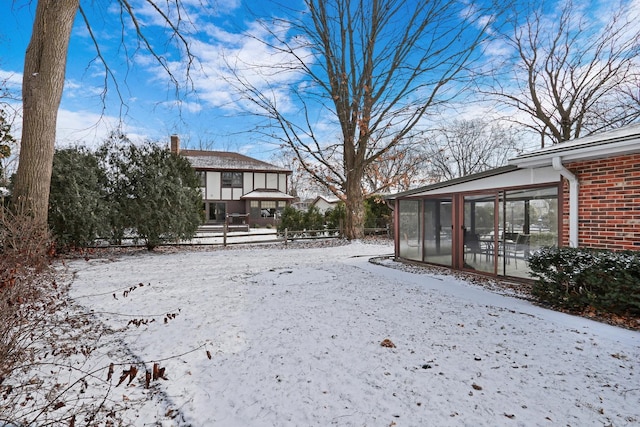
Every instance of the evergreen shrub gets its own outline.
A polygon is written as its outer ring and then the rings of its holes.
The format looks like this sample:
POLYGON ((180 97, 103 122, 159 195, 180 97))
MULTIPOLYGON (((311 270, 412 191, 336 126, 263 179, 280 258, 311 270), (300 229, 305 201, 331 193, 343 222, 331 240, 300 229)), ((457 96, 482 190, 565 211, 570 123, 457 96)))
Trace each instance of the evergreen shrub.
POLYGON ((59 248, 85 247, 95 243, 98 239, 107 238, 111 244, 121 244, 127 238, 143 242, 150 250, 165 242, 192 239, 202 221, 202 198, 197 177, 188 160, 169 151, 157 144, 150 142, 136 145, 125 139, 119 140, 114 137, 101 146, 95 153, 81 148, 66 149, 55 151, 50 196, 49 223, 59 248))
POLYGON ((285 229, 292 231, 300 231, 304 229, 303 218, 303 212, 300 211, 291 206, 287 206, 283 209, 277 231, 280 233, 284 233, 285 229))
POLYGON ((566 248, 548 247, 533 253, 529 259, 531 275, 538 280, 534 285, 532 292, 539 300, 555 307, 576 311, 582 311, 588 308, 617 315, 640 316, 640 253, 632 251, 613 251, 578 248, 566 248))
POLYGON ((108 231, 109 206, 105 199, 106 191, 103 185, 103 173, 95 155, 84 148, 78 147, 57 150, 54 155, 51 181, 48 219, 49 225, 59 248, 78 247, 87 247, 108 231))
POLYGON ((331 230, 340 230, 342 225, 345 221, 346 217, 346 207, 344 202, 339 202, 334 208, 326 211, 325 216, 327 228, 331 230))

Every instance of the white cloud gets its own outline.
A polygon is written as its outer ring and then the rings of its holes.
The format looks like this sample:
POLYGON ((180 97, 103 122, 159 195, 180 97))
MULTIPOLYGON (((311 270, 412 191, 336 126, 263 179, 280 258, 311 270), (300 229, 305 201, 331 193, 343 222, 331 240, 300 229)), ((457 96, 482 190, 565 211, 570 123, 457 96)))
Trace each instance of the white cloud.
MULTIPOLYGON (((209 22, 199 38, 189 39, 191 52, 197 57, 198 63, 189 70, 189 77, 197 94, 198 99, 204 103, 204 107, 212 107, 230 111, 241 109, 246 110, 252 107, 250 103, 243 103, 240 92, 230 82, 237 81, 233 73, 237 73, 246 83, 269 95, 282 111, 290 109, 294 104, 289 95, 289 88, 301 81, 302 75, 297 69, 296 60, 290 55, 270 47, 260 40, 272 40, 273 36, 266 29, 256 22, 249 23, 244 33, 230 32, 209 22)), ((144 64, 155 80, 168 82, 169 77, 163 69, 147 57, 138 61, 139 66, 144 64)), ((185 60, 168 62, 169 68, 174 75, 184 79, 187 73, 185 60)), ((301 48, 299 53, 303 56, 310 56, 310 51, 301 48)), ((277 29, 285 35, 287 28, 277 29)))

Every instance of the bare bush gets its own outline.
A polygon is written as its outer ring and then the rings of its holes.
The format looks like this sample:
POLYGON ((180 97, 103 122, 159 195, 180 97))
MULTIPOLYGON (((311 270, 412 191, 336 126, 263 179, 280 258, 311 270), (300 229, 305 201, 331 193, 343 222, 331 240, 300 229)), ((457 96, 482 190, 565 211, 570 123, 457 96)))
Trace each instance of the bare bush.
POLYGON ((44 289, 52 284, 52 272, 50 268, 49 257, 50 240, 47 232, 36 226, 33 220, 28 215, 16 214, 6 211, 0 218, 0 381, 0 385, 17 364, 24 360, 28 352, 28 345, 31 326, 29 322, 33 311, 40 311, 45 302, 41 300, 44 289))
MULTIPOLYGON (((84 394, 88 386, 88 379, 105 368, 91 368, 85 364, 102 332, 102 326, 93 324, 85 315, 76 313, 71 309, 68 294, 69 278, 65 276, 65 269, 62 263, 53 264, 54 248, 49 232, 38 225, 29 214, 4 211, 0 219, 0 425, 73 425, 81 420, 89 425, 103 407, 109 391, 90 397, 84 394)), ((117 420, 114 414, 111 421, 117 420)))

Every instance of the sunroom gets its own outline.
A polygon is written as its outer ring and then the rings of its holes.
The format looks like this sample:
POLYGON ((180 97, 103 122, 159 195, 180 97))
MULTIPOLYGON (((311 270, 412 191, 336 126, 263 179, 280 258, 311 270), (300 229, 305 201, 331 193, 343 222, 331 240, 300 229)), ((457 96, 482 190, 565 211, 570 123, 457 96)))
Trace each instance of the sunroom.
POLYGON ((461 270, 517 278, 529 278, 528 256, 539 247, 557 245, 562 234, 561 225, 562 190, 560 173, 552 167, 524 169, 512 165, 394 195, 390 198, 395 204, 395 250, 396 258, 439 265, 461 270))

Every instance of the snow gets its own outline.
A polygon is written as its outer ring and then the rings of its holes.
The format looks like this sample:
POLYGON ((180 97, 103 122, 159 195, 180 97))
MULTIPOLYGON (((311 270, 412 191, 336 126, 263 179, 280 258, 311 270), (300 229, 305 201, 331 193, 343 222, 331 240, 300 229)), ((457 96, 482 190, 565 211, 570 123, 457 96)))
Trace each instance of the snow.
MULTIPOLYGON (((68 266, 75 272, 70 294, 75 301, 115 333, 103 339, 94 364, 118 363, 110 387, 111 403, 126 424, 173 426, 399 426, 450 425, 463 426, 638 425, 640 418, 640 333, 541 308, 523 300, 496 294, 447 275, 418 274, 369 263, 370 257, 392 254, 392 245, 355 242, 342 246, 306 248, 295 244, 228 248, 209 251, 183 251, 166 254, 149 253, 109 258, 72 261, 68 266), (155 362, 165 369, 167 380, 153 381, 148 391, 144 386, 144 369, 151 370, 155 362), (121 373, 134 363, 142 373, 130 385, 116 386, 121 373), (388 338, 396 347, 380 346, 388 338), (146 325, 127 324, 144 318, 146 325)), ((100 387, 108 372, 104 371, 88 387, 100 387)))

